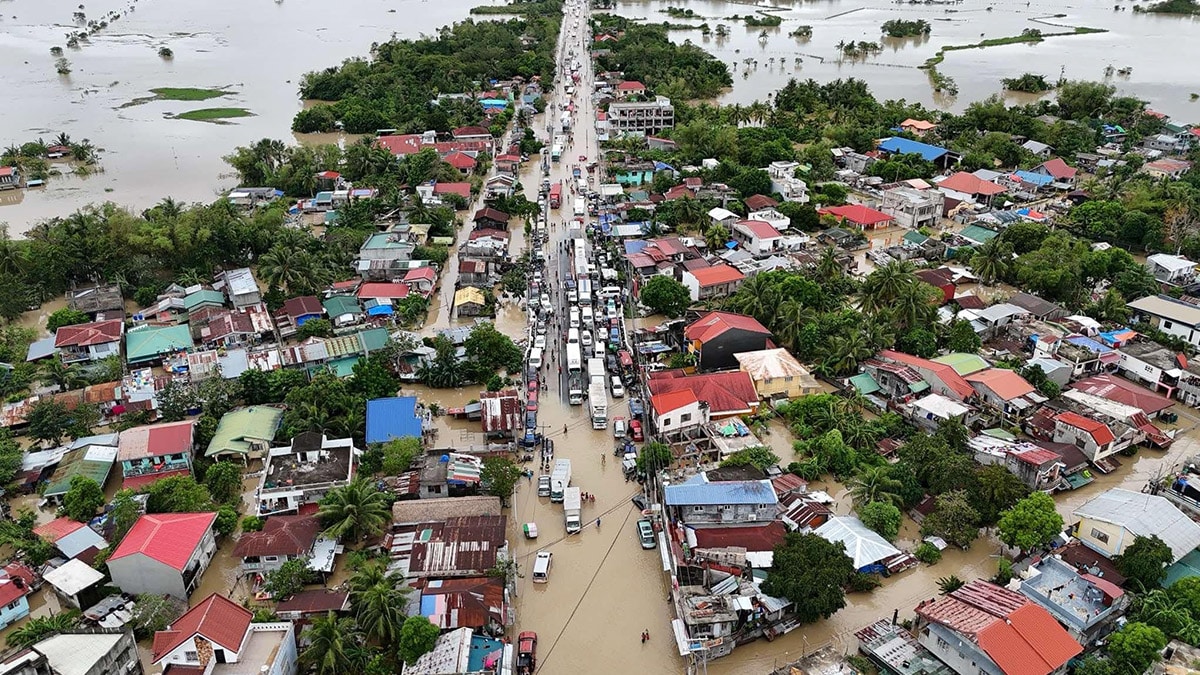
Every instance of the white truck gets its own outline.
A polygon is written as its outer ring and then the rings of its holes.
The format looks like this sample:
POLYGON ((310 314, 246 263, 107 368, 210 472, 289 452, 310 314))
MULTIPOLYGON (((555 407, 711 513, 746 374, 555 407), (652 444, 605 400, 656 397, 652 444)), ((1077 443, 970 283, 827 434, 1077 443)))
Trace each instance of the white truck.
POLYGON ((564 498, 565 490, 570 487, 571 477, 571 463, 569 459, 556 459, 551 476, 551 489, 550 498, 552 503, 561 503, 564 498))
POLYGON ((590 414, 592 428, 596 430, 603 430, 607 428, 608 424, 608 407, 607 388, 602 380, 600 382, 592 381, 589 386, 588 395, 588 403, 590 414))
POLYGON ((574 202, 573 211, 575 217, 582 217, 586 216, 587 210, 585 199, 577 197, 574 202))
POLYGON ((578 487, 567 487, 564 491, 563 503, 566 532, 570 534, 581 532, 581 489, 578 487))
POLYGON ((594 384, 598 382, 604 384, 607 380, 607 376, 605 362, 603 358, 588 358, 587 363, 588 375, 590 384, 594 384))
POLYGON ((580 306, 591 306, 593 301, 592 281, 587 278, 581 278, 577 281, 578 299, 580 306))
POLYGON ((564 112, 561 116, 561 127, 564 132, 568 131, 571 126, 571 118, 570 113, 564 112))
POLYGON ((568 373, 577 373, 581 371, 582 367, 582 357, 581 348, 578 340, 567 343, 567 365, 568 373))

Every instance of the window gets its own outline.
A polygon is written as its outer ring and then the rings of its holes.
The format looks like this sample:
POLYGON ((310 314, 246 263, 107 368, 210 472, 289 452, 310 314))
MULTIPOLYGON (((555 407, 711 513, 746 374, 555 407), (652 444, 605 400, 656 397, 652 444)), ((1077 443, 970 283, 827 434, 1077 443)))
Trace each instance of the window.
POLYGON ((692 417, 693 416, 689 413, 685 413, 681 414, 681 423, 687 422, 691 421, 692 417))
POLYGON ((948 648, 948 644, 942 637, 938 637, 936 642, 939 649, 943 649, 944 650, 948 648))
POLYGON ((1108 535, 1102 531, 1095 528, 1091 528, 1090 536, 1100 542, 1104 543, 1108 543, 1109 539, 1108 535))
POLYGON ((10 610, 15 609, 19 602, 19 600, 9 603, 5 608, 6 610, 10 610))
POLYGON ((665 428, 671 425, 671 419, 668 417, 663 417, 661 426, 665 428))
POLYGON ((704 511, 704 507, 702 506, 696 505, 698 506, 693 506, 693 512, 696 513, 700 513, 704 511))
POLYGON ((1162 323, 1162 327, 1164 330, 1169 329, 1173 327, 1173 323, 1171 321, 1163 319, 1162 323))
POLYGON ((198 652, 194 651, 185 651, 185 659, 189 662, 199 662, 198 652))
POLYGON ((264 556, 263 559, 264 562, 274 562, 278 561, 278 556, 264 556))
POLYGON ((718 511, 723 512, 729 511, 732 507, 729 505, 721 504, 723 505, 718 505, 718 511))

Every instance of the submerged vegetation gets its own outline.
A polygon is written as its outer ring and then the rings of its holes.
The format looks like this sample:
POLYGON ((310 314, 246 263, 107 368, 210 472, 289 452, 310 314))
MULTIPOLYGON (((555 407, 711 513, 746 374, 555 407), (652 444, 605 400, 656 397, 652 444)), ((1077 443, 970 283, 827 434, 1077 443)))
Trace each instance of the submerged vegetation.
MULTIPOLYGON (((618 16, 601 14, 593 17, 593 25, 596 33, 607 33, 618 36, 617 40, 604 43, 609 52, 596 58, 597 72, 605 70, 623 71, 625 78, 642 82, 656 94, 680 101, 715 97, 726 87, 732 85, 732 78, 726 65, 696 45, 671 43, 667 29, 660 25, 639 24, 618 16)), ((721 26, 717 26, 717 35, 722 34, 721 26)))
POLYGON ((882 24, 881 31, 889 37, 899 38, 921 36, 926 36, 931 33, 932 27, 929 23, 923 19, 911 20, 893 19, 882 24))
POLYGON ((207 108, 183 112, 173 118, 196 121, 204 121, 220 123, 222 120, 250 116, 254 115, 249 110, 242 108, 207 108))
POLYGON ((1079 26, 1070 31, 1045 33, 1038 29, 1024 29, 1020 35, 985 39, 975 43, 963 45, 945 45, 932 57, 919 67, 926 70, 936 91, 940 91, 953 95, 957 95, 957 85, 951 77, 942 74, 937 71, 937 66, 945 60, 946 52, 980 48, 984 48, 1023 43, 1038 43, 1049 37, 1102 33, 1108 32, 1106 29, 1079 26))
POLYGON ((1006 90, 1033 93, 1043 93, 1053 89, 1054 85, 1047 81, 1045 77, 1039 74, 1031 73, 1025 73, 1020 76, 1015 78, 1002 78, 1002 84, 1006 90))
POLYGON ((1135 5, 1132 11, 1137 12, 1189 15, 1200 15, 1200 4, 1195 0, 1165 0, 1147 6, 1135 5))

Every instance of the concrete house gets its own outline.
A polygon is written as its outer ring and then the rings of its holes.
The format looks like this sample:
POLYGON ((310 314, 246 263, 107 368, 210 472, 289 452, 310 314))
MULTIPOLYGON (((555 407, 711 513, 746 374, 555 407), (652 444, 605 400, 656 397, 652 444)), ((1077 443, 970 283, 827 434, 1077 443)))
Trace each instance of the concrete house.
POLYGON ((765 168, 771 180, 771 191, 781 195, 784 201, 806 203, 810 200, 807 191, 807 184, 801 179, 796 177, 796 171, 800 166, 799 162, 787 161, 775 161, 765 168))
POLYGON ((298 296, 285 301, 279 312, 274 316, 281 336, 287 336, 294 335, 300 327, 310 320, 322 318, 324 314, 324 309, 319 299, 314 296, 298 296))
POLYGON ((695 302, 715 298, 725 297, 735 292, 744 280, 746 276, 735 267, 723 264, 703 268, 683 270, 681 283, 688 288, 691 299, 695 302))
POLYGON ((119 433, 117 459, 120 463, 123 478, 122 487, 137 490, 160 479, 178 475, 191 475, 194 425, 193 419, 176 422, 130 428, 119 433))
POLYGON ((943 212, 944 194, 937 190, 919 190, 904 186, 883 190, 880 211, 891 216, 896 224, 913 230, 925 227, 936 227, 940 221, 943 212))
POLYGON ((1121 374, 1137 382, 1144 383, 1153 391, 1181 401, 1192 407, 1200 405, 1200 366, 1178 354, 1149 341, 1135 341, 1124 345, 1119 349, 1120 357, 1118 365, 1121 374))
POLYGON ((767 400, 788 399, 797 398, 821 392, 820 384, 799 361, 783 348, 742 351, 734 354, 740 370, 750 375, 760 399, 767 400))
POLYGON ((0 579, 0 628, 6 627, 19 620, 28 616, 30 612, 27 596, 33 591, 28 580, 22 576, 12 575, 6 571, 0 579))
POLYGON ((214 593, 193 607, 163 630, 155 633, 152 649, 152 663, 170 673, 175 668, 191 668, 206 675, 241 675, 245 673, 257 673, 263 675, 296 675, 298 651, 293 623, 289 621, 252 623, 253 613, 230 600, 214 593))
POLYGON ((1167 334, 1177 337, 1194 345, 1200 346, 1200 307, 1169 296, 1161 295, 1142 297, 1128 303, 1128 307, 1132 310, 1139 321, 1145 321, 1167 334))
POLYGON ((730 481, 710 481, 706 473, 700 472, 682 483, 664 486, 664 502, 685 525, 698 526, 713 526, 743 524, 757 524, 766 525, 775 520, 778 500, 770 480, 730 481))
POLYGON ((654 429, 660 434, 676 433, 697 428, 708 422, 707 407, 702 405, 692 390, 688 389, 679 390, 650 396, 650 406, 654 429))
POLYGON ((127 593, 150 593, 173 596, 186 601, 191 593, 198 585, 216 550, 214 526, 217 513, 178 513, 173 514, 146 514, 138 519, 108 560, 109 571, 114 584, 127 593))
POLYGON ((1159 536, 1171 549, 1176 562, 1200 546, 1200 527, 1164 497, 1115 488, 1096 496, 1072 513, 1080 520, 1075 524, 1073 534, 1088 547, 1110 558, 1118 555, 1138 537, 1159 536))
POLYGON ((688 352, 697 355, 699 368, 707 370, 718 370, 737 366, 739 353, 773 348, 770 331, 755 319, 749 316, 727 312, 713 311, 705 314, 684 328, 683 334, 688 352))
POLYGON ((55 332, 54 345, 64 363, 89 362, 120 355, 121 339, 124 333, 124 321, 115 319, 61 327, 55 332))
POLYGON ((669 98, 657 95, 653 101, 624 101, 611 103, 607 111, 607 120, 610 133, 620 136, 627 134, 640 135, 655 135, 674 126, 674 107, 669 98))
POLYGON ((318 432, 303 432, 292 439, 290 446, 268 449, 260 484, 256 491, 257 515, 262 516, 295 512, 305 507, 312 508, 329 490, 346 485, 353 480, 356 459, 360 452, 353 444, 353 439, 331 439, 318 432))
POLYGON ((1036 405, 1046 400, 1026 380, 1014 371, 1001 368, 990 368, 968 375, 964 378, 975 390, 985 405, 1001 415, 1005 420, 1018 420, 1035 409, 1036 405))
POLYGON ((261 405, 238 408, 227 413, 222 417, 205 453, 207 457, 259 458, 265 454, 282 422, 284 411, 280 408, 261 405))
POLYGON ((735 223, 732 230, 733 239, 739 243, 743 249, 755 256, 768 256, 782 248, 783 237, 779 230, 770 223, 760 220, 743 220, 735 223))
POLYGON ((62 632, 49 636, 22 650, 15 652, 0 662, 0 672, 9 675, 109 675, 119 673, 125 675, 141 675, 144 671, 139 659, 137 644, 130 629, 106 629, 101 628, 62 632))
POLYGON ((1118 618, 1122 616, 1129 603, 1129 597, 1116 583, 1088 573, 1080 573, 1071 565, 1055 557, 1045 557, 1022 573, 1018 591, 1049 612, 1067 631, 1074 640, 1085 646, 1092 644, 1112 631, 1118 618))
MULTIPOLYGON (((244 532, 238 540, 233 553, 234 557, 241 559, 240 569, 245 572, 266 573, 277 569, 290 560, 302 558, 309 560, 310 569, 316 564, 319 572, 320 562, 314 555, 322 527, 316 515, 277 515, 268 517, 264 522, 262 530, 254 532, 244 532)), ((333 542, 325 541, 330 552, 329 559, 332 563, 333 542)))
POLYGON ((262 299, 257 282, 249 268, 241 268, 223 272, 218 275, 214 288, 223 289, 235 308, 242 308, 261 303, 262 299))
POLYGON ((1162 283, 1174 286, 1183 286, 1191 284, 1195 280, 1197 263, 1191 261, 1181 256, 1172 255, 1163 253, 1157 253, 1147 257, 1146 267, 1156 280, 1162 283))

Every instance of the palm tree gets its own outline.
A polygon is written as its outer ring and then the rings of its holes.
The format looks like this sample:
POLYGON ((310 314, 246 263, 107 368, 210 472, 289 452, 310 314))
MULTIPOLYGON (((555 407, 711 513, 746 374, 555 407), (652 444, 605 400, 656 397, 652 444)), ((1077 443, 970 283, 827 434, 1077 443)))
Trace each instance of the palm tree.
POLYGON ((902 483, 898 480, 891 478, 887 467, 879 466, 871 466, 864 469, 854 478, 850 482, 849 486, 851 495, 856 506, 860 506, 873 502, 881 502, 890 503, 898 507, 904 502, 898 492, 902 487, 902 483))
POLYGON ((358 542, 363 536, 381 533, 384 526, 390 520, 391 516, 386 495, 365 479, 359 478, 345 486, 332 490, 321 500, 318 514, 323 523, 330 523, 324 533, 336 539, 348 539, 353 542, 358 542))
POLYGON ((704 217, 705 213, 703 205, 698 200, 687 197, 676 201, 676 211, 679 222, 686 224, 694 224, 699 222, 704 217))
POLYGON ((58 358, 48 359, 42 369, 45 381, 57 385, 63 392, 82 387, 86 384, 86 379, 81 372, 80 368, 65 364, 58 358))
POLYGON ((715 251, 723 249, 730 237, 730 232, 724 225, 718 224, 713 224, 707 228, 704 234, 705 241, 710 251, 715 251))
POLYGON ((834 341, 829 358, 825 361, 829 369, 836 374, 848 374, 856 369, 860 361, 869 357, 874 353, 867 341, 865 335, 860 331, 852 331, 847 334, 841 336, 834 341))
POLYGON ((77 627, 79 613, 74 610, 58 614, 44 617, 33 618, 12 632, 7 638, 7 647, 28 647, 50 635, 60 633, 77 627))
POLYGON ((71 137, 65 132, 61 132, 54 138, 54 144, 64 146, 69 146, 72 144, 71 137))
POLYGON ((348 618, 337 618, 332 611, 324 617, 315 619, 306 635, 308 643, 299 660, 302 665, 319 675, 340 675, 357 671, 363 664, 353 656, 359 640, 359 632, 353 621, 348 618))
POLYGON ((367 639, 378 645, 393 648, 398 644, 401 627, 406 619, 404 610, 409 587, 405 586, 402 581, 389 577, 359 593, 353 603, 356 613, 356 621, 367 639))
POLYGON ((305 257, 307 252, 298 252, 285 249, 279 246, 274 246, 259 259, 259 274, 268 286, 275 286, 284 290, 289 290, 294 286, 305 283, 306 278, 312 270, 302 267, 311 261, 311 256, 305 257))
POLYGON ((1011 245, 997 238, 993 238, 977 248, 971 260, 971 266, 986 286, 990 285, 1006 275, 1011 265, 1012 254, 1013 250, 1011 245))
POLYGON ((905 329, 909 329, 932 324, 937 310, 938 302, 942 296, 940 291, 925 283, 917 280, 913 277, 913 281, 896 297, 892 300, 890 314, 895 318, 895 324, 905 329))
POLYGON ((965 583, 963 580, 954 575, 940 578, 937 581, 940 591, 942 595, 947 595, 963 587, 965 583))
POLYGON ((875 269, 864 282, 860 291, 860 304, 863 311, 872 312, 878 312, 892 306, 906 288, 915 282, 915 278, 912 273, 915 269, 912 263, 905 261, 896 261, 884 265, 875 269))

